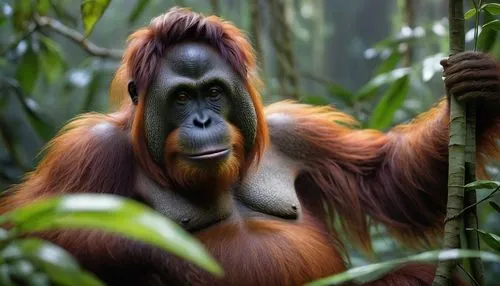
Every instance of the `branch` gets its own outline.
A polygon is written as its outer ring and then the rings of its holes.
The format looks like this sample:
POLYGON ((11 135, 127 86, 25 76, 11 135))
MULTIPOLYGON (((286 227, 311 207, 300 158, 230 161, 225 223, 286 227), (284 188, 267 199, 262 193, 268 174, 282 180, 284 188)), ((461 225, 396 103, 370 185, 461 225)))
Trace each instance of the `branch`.
MULTIPOLYGON (((452 217, 448 218, 451 219, 455 219, 472 208, 475 207, 481 203, 491 198, 496 192, 500 190, 500 187, 498 187, 488 195, 482 199, 476 202, 471 205, 469 205, 463 209, 458 213, 452 217)), ((471 192, 474 190, 470 190, 467 192, 471 192)), ((475 196, 475 191, 474 194, 475 196)))
POLYGON ((55 19, 50 17, 34 15, 34 20, 38 27, 49 28, 53 31, 58 33, 71 40, 80 46, 90 55, 104 58, 121 59, 123 51, 118 49, 111 49, 100 47, 96 45, 90 41, 86 39, 84 35, 77 31, 64 25, 64 24, 59 21, 55 19))

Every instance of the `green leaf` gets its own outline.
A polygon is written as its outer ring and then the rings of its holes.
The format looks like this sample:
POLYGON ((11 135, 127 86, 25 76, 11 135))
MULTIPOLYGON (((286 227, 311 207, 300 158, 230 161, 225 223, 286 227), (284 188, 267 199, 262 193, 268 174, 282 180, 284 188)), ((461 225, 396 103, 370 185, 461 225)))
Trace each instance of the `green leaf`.
POLYGON ((50 0, 37 0, 37 2, 36 11, 41 15, 46 15, 51 5, 50 2, 50 0))
POLYGON ((489 13, 496 16, 500 15, 500 4, 498 3, 488 3, 483 5, 482 4, 481 10, 485 10, 489 13))
POLYGON ((500 206, 496 203, 494 201, 490 201, 489 203, 491 207, 493 207, 500 215, 500 206))
POLYGON ((137 19, 142 13, 147 6, 149 4, 150 0, 138 0, 128 19, 129 23, 134 23, 137 19))
POLYGON ((486 29, 492 29, 496 31, 500 31, 500 20, 496 19, 498 20, 494 20, 487 23, 482 26, 483 30, 486 29))
POLYGON ((16 77, 19 83, 23 89, 26 93, 32 93, 38 78, 39 73, 38 58, 36 54, 31 47, 31 44, 26 52, 23 56, 19 65, 16 72, 16 77))
POLYGON ((492 29, 482 29, 478 37, 478 42, 477 47, 479 51, 486 52, 486 53, 491 51, 495 44, 498 33, 498 32, 492 29))
POLYGON ((8 220, 16 226, 16 230, 21 233, 66 228, 97 228, 102 230, 119 234, 154 245, 190 261, 210 272, 217 275, 221 274, 222 270, 213 258, 211 258, 202 245, 179 226, 148 207, 132 200, 108 194, 75 194, 38 202, 15 210, 5 215, 8 220))
POLYGON ((373 93, 375 91, 380 87, 387 84, 394 82, 410 74, 411 70, 410 68, 398 68, 386 73, 381 74, 377 76, 372 79, 366 84, 359 89, 354 99, 358 100, 368 99, 373 93))
POLYGON ((25 98, 21 92, 17 91, 15 92, 17 97, 23 109, 26 113, 29 121, 32 127, 39 136, 46 141, 50 140, 53 136, 55 132, 54 127, 48 123, 41 111, 39 106, 37 102, 31 98, 25 98))
POLYGON ((491 248, 492 248, 495 252, 500 253, 500 236, 496 235, 497 234, 490 233, 477 229, 468 228, 467 230, 470 231, 476 231, 480 236, 483 241, 491 248))
POLYGON ((353 93, 342 86, 338 84, 331 84, 327 86, 327 88, 329 94, 343 101, 346 105, 351 106, 352 106, 353 102, 352 100, 354 96, 354 94, 353 93))
POLYGON ((83 0, 81 6, 81 11, 84 27, 85 32, 85 36, 90 35, 95 25, 102 16, 107 8, 111 1, 109 0, 83 0))
POLYGON ((373 281, 378 279, 389 272, 404 264, 418 262, 426 262, 442 260, 454 260, 463 258, 476 257, 480 258, 485 261, 490 261, 500 263, 500 255, 488 252, 456 249, 451 249, 449 250, 442 250, 430 251, 410 256, 406 258, 396 259, 353 268, 339 274, 317 280, 307 284, 309 286, 337 285, 352 281, 361 284, 373 281))
POLYGON ((465 185, 465 188, 468 189, 487 189, 491 190, 500 187, 500 182, 487 180, 479 180, 475 181, 465 185))
POLYGON ((64 61, 62 57, 62 52, 58 44, 58 43, 47 37, 43 37, 41 41, 41 51, 39 59, 40 59, 40 65, 43 72, 49 83, 52 83, 59 79, 62 76, 64 68, 64 61))
POLYGON ((471 9, 467 11, 464 15, 465 20, 467 20, 473 17, 477 12, 478 11, 474 8, 471 8, 471 9))
MULTIPOLYGON (((103 285, 97 278, 81 269, 73 257, 60 247, 48 242, 38 239, 30 238, 20 240, 13 242, 6 247, 4 251, 10 254, 10 260, 14 258, 20 257, 27 260, 45 273, 48 278, 59 285, 69 285, 96 286, 103 285)), ((8 255, 4 255, 1 257, 8 257, 8 255)))
POLYGON ((403 55, 396 50, 393 50, 389 57, 382 61, 377 68, 375 72, 375 75, 377 75, 389 72, 394 69, 395 69, 397 65, 400 61, 403 55))
POLYGON ((14 18, 13 24, 14 28, 18 31, 22 31, 24 30, 26 25, 34 12, 33 9, 34 8, 31 0, 16 0, 15 3, 13 15, 13 20, 14 18))
POLYGON ((382 97, 372 113, 368 123, 369 128, 378 129, 383 129, 388 127, 391 125, 395 112, 400 108, 404 101, 408 92, 409 88, 409 76, 404 76, 389 87, 382 97))

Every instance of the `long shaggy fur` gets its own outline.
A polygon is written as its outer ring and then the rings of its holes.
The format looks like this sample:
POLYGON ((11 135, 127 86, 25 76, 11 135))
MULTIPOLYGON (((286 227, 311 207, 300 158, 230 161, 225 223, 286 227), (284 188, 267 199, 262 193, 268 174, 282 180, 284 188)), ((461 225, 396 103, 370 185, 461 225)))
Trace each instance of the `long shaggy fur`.
MULTIPOLYGON (((446 201, 448 157, 448 106, 446 100, 442 100, 437 106, 408 124, 397 126, 385 134, 380 131, 353 129, 358 124, 353 118, 330 107, 315 107, 289 102, 279 102, 266 108, 271 141, 281 149, 285 154, 302 162, 306 173, 339 215, 350 240, 355 242, 367 251, 372 250, 369 232, 370 218, 383 224, 401 241, 412 246, 428 245, 434 243, 441 231, 446 201), (293 138, 293 144, 285 140, 278 140, 278 138, 293 138)), ((481 122, 478 134, 478 176, 484 176, 484 158, 498 159, 500 154, 495 142, 500 136, 500 121, 494 110, 488 110, 490 102, 479 102, 478 122, 481 122)))
MULTIPOLYGON (((214 47, 244 80, 254 104, 258 125, 253 150, 243 155, 240 131, 233 130, 234 161, 223 168, 228 185, 261 157, 268 141, 268 126, 273 144, 284 154, 300 163, 303 168, 295 185, 303 208, 302 220, 292 222, 257 219, 241 219, 220 224, 196 234, 225 268, 227 277, 217 280, 188 263, 150 246, 116 236, 88 230, 68 230, 39 234, 45 238, 66 248, 88 269, 96 273, 110 285, 220 284, 245 285, 295 285, 345 270, 342 247, 338 235, 329 231, 324 221, 326 216, 323 199, 337 212, 350 239, 370 251, 369 218, 384 224, 402 241, 412 245, 433 241, 440 231, 445 208, 446 190, 448 112, 446 100, 409 124, 397 127, 385 134, 377 131, 354 129, 357 124, 352 118, 329 107, 320 108, 288 102, 274 104, 266 109, 267 123, 257 90, 259 86, 253 52, 243 33, 229 23, 213 16, 206 17, 184 9, 174 8, 131 36, 120 68, 113 81, 110 92, 113 99, 121 103, 119 111, 107 115, 87 114, 72 121, 49 144, 44 158, 34 171, 27 175, 23 183, 12 188, 0 202, 0 214, 33 201, 55 195, 83 192, 116 194, 140 200, 134 181, 138 166, 159 184, 169 185, 169 177, 174 177, 182 184, 187 184, 193 174, 200 181, 204 175, 190 173, 189 165, 175 170, 165 170, 153 162, 147 150, 144 132, 144 100, 163 55, 172 46, 183 41, 205 42, 214 47), (128 98, 127 83, 132 77, 136 80, 140 95, 139 104, 135 107, 128 98)), ((500 154, 495 142, 500 133, 498 100, 493 104, 478 101, 478 173, 484 176, 482 167, 486 157, 498 158, 500 154)), ((434 272, 433 267, 412 265, 385 276, 370 285, 427 285, 434 272)), ((167 157, 176 145, 168 143, 167 157)), ((166 158, 174 164, 175 158, 166 158)))

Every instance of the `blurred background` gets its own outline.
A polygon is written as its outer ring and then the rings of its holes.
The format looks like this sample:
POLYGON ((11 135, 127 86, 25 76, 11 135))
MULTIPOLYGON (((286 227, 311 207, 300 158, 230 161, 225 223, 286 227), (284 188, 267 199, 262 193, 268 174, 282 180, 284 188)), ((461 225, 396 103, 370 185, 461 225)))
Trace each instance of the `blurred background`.
MULTIPOLYGON (((107 93, 114 72, 119 64, 121 51, 129 34, 172 6, 184 6, 207 15, 215 14, 232 22, 245 31, 253 43, 260 63, 260 72, 265 84, 262 95, 265 104, 284 99, 293 99, 316 105, 331 104, 357 118, 363 127, 385 130, 396 124, 406 122, 418 114, 430 108, 444 93, 439 60, 448 54, 448 40, 447 1, 433 0, 276 0, 272 1, 232 0, 193 1, 137 0, 111 1, 101 18, 85 42, 79 0, 0 0, 0 191, 19 181, 25 172, 31 170, 38 160, 41 149, 69 119, 84 112, 104 112, 109 111, 107 93)), ((352 264, 357 265, 390 257, 400 257, 407 252, 388 239, 383 229, 376 229, 374 235, 375 257, 367 258, 352 251, 352 264)), ((478 40, 478 48, 500 58, 500 42, 497 29, 483 29, 478 40)), ((496 234, 500 233, 500 216, 487 203, 479 206, 481 228, 496 234)), ((471 50, 474 45, 474 17, 466 21, 466 47, 471 50)), ((489 284, 500 279, 500 265, 487 264, 489 284)), ((493 163, 487 168, 494 180, 500 181, 499 166, 493 163)), ((486 22, 495 18, 485 11, 480 20, 486 22)), ((465 1, 466 10, 472 7, 470 1, 465 1)))

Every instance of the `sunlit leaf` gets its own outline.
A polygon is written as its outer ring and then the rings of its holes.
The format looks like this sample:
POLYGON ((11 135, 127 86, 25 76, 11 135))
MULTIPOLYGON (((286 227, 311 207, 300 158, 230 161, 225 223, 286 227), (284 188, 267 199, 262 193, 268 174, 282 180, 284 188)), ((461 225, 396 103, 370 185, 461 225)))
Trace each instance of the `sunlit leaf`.
POLYGON ((489 3, 482 5, 481 9, 484 10, 485 10, 489 13, 493 15, 500 15, 500 4, 498 3, 489 3))
POLYGON ((500 263, 500 255, 488 252, 456 249, 452 249, 448 250, 442 250, 430 251, 410 256, 406 258, 396 259, 383 262, 358 267, 350 269, 348 271, 325 278, 320 279, 307 284, 309 286, 337 285, 352 281, 360 284, 365 283, 379 279, 384 275, 407 263, 424 262, 428 262, 442 260, 454 260, 464 258, 476 257, 480 258, 484 261, 490 261, 500 263))
POLYGON ((497 234, 490 233, 477 229, 471 229, 469 228, 466 230, 471 231, 476 231, 484 242, 491 248, 497 252, 498 253, 500 253, 500 236, 496 235, 497 234))
POLYGON ((25 25, 27 24, 33 13, 33 8, 32 1, 30 0, 17 0, 15 2, 13 16, 14 22, 13 20, 14 28, 19 31, 23 31, 25 29, 25 25))
POLYGON ((500 31, 500 20, 494 20, 487 23, 482 26, 483 30, 487 29, 491 29, 496 31, 500 31))
POLYGON ((53 281, 60 285, 72 285, 93 286, 104 285, 92 275, 82 270, 73 257, 60 247, 45 241, 38 239, 31 238, 15 241, 8 245, 3 252, 8 254, 0 254, 5 260, 11 260, 14 258, 20 258, 27 260, 41 270, 53 281))
POLYGON ((500 215, 500 207, 496 202, 492 201, 491 201, 489 203, 491 207, 493 207, 500 215))
POLYGON ((500 187, 500 182, 496 181, 484 180, 478 180, 476 181, 475 181, 465 185, 465 188, 468 189, 487 189, 491 190, 500 187))
POLYGON ((91 33, 95 25, 103 15, 109 5, 111 1, 109 0, 82 0, 81 8, 81 12, 84 26, 85 34, 87 37, 91 33))
POLYGON ((137 19, 142 13, 147 6, 149 4, 150 0, 138 0, 128 19, 129 23, 132 23, 136 21, 137 19))
POLYGON ((40 64, 43 72, 49 83, 53 83, 55 81, 60 78, 63 73, 64 65, 64 61, 62 57, 62 52, 58 44, 58 43, 47 37, 43 37, 41 41, 40 64))
POLYGON ((107 194, 75 194, 34 203, 11 212, 5 215, 8 220, 16 226, 16 230, 22 233, 27 232, 67 228, 95 228, 119 234, 154 245, 195 263, 201 267, 215 274, 221 274, 222 270, 199 242, 193 238, 179 226, 148 207, 132 200, 107 194))
POLYGON ((377 105, 373 111, 369 120, 369 127, 375 129, 383 129, 390 126, 392 122, 395 112, 400 108, 404 101, 408 92, 409 88, 409 77, 405 76, 397 81, 388 88, 381 98, 377 105))
POLYGON ((50 2, 50 0, 37 0, 37 4, 36 9, 37 13, 41 15, 46 15, 51 5, 50 2))
POLYGON ((355 97, 356 100, 361 100, 365 99, 371 95, 373 91, 377 90, 380 86, 394 82, 410 74, 411 70, 410 68, 399 68, 389 72, 379 75, 370 80, 367 84, 363 85, 357 93, 355 97))
POLYGON ((38 58, 36 54, 30 46, 23 56, 19 65, 16 72, 16 77, 19 83, 23 89, 26 93, 32 93, 38 78, 39 73, 38 58))
POLYGON ((475 8, 471 8, 471 9, 467 11, 464 15, 465 20, 467 20, 474 16, 476 13, 477 12, 475 8))

